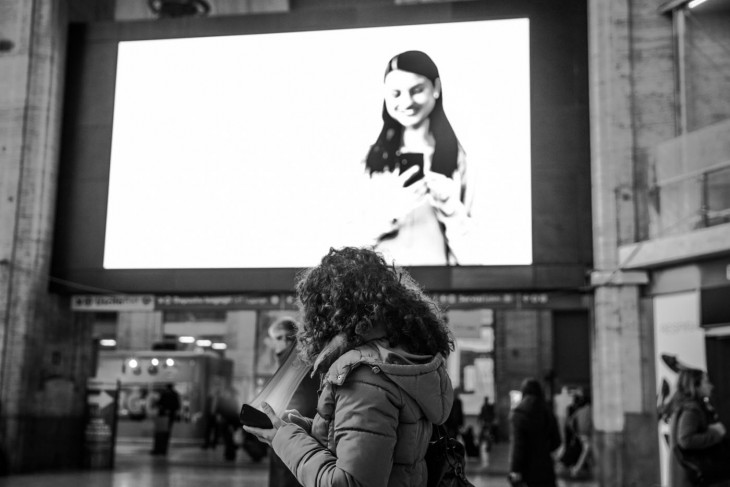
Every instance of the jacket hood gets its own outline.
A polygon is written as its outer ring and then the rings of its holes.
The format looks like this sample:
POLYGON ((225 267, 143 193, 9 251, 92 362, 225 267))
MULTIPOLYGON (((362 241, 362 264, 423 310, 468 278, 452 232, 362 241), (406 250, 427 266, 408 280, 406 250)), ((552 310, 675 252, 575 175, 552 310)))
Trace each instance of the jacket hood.
MULTIPOLYGON (((345 352, 332 362, 323 379, 337 385, 344 383, 349 372, 362 365, 370 366, 376 374, 383 374, 416 402, 429 420, 436 424, 441 424, 447 419, 453 403, 453 391, 450 379, 447 373, 445 359, 440 353, 434 356, 412 354, 400 349, 389 348, 386 338, 379 338, 366 343, 354 349, 345 352)), ((332 356, 332 350, 327 348, 322 352, 327 356, 332 356)))

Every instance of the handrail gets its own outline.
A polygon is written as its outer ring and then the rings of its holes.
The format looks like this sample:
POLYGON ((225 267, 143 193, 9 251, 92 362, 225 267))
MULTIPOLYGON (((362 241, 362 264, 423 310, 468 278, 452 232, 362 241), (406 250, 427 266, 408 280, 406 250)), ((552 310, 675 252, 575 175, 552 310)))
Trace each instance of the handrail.
POLYGON ((730 168, 730 160, 726 160, 726 161, 703 168, 688 172, 681 175, 670 177, 655 183, 653 187, 662 187, 666 185, 682 181, 688 179, 699 177, 705 174, 716 171, 721 169, 730 168))

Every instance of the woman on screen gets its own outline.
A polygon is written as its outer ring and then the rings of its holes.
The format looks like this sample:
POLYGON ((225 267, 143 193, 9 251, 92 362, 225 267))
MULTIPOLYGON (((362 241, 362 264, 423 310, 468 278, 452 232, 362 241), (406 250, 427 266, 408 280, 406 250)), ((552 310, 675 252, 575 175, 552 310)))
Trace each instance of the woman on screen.
POLYGON ((288 410, 277 417, 270 407, 262 406, 274 426, 269 429, 243 427, 271 446, 305 487, 354 486, 424 486, 427 482, 427 466, 424 458, 431 435, 432 424, 444 424, 452 407, 453 390, 446 368, 446 358, 453 348, 453 339, 437 305, 428 298, 407 272, 386 262, 381 255, 369 249, 347 247, 330 250, 316 267, 307 270, 299 278, 295 288, 304 320, 298 336, 301 355, 322 378, 315 418, 307 418, 288 410))
POLYGON ((375 248, 394 258, 400 265, 455 265, 468 260, 467 236, 470 225, 470 192, 467 184, 465 154, 444 112, 441 80, 436 65, 427 54, 419 51, 407 51, 393 57, 387 64, 384 80, 383 127, 377 139, 368 152, 365 162, 366 169, 373 183, 373 194, 383 203, 380 227, 375 230, 375 248))

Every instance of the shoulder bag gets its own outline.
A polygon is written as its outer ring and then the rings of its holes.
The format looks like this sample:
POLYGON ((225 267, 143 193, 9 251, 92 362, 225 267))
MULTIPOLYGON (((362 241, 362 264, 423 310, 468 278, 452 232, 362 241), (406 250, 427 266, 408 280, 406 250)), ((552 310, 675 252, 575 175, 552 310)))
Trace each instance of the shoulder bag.
POLYGON ((434 424, 431 437, 425 458, 428 470, 428 478, 427 487, 475 487, 466 477, 465 470, 465 446, 454 438, 450 437, 443 426, 434 424))
MULTIPOLYGON (((693 484, 699 486, 708 485, 719 482, 730 480, 730 441, 726 435, 721 442, 706 448, 698 449, 688 449, 682 448, 675 443, 673 449, 673 453, 675 457, 688 474, 693 484)), ((676 425, 682 412, 680 409, 675 425, 675 429, 674 433, 676 438, 676 425)))

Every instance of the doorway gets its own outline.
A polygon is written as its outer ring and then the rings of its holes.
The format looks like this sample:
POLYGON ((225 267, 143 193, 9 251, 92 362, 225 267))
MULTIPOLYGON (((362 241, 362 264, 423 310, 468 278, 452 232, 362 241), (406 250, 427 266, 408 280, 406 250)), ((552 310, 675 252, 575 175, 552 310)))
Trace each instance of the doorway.
POLYGON ((558 393, 563 386, 574 387, 583 387, 590 392, 591 370, 590 347, 590 324, 588 310, 573 310, 565 311, 553 311, 553 363, 552 386, 554 393, 558 393))

